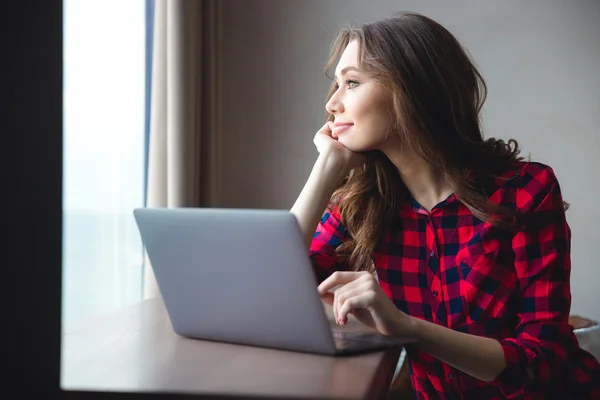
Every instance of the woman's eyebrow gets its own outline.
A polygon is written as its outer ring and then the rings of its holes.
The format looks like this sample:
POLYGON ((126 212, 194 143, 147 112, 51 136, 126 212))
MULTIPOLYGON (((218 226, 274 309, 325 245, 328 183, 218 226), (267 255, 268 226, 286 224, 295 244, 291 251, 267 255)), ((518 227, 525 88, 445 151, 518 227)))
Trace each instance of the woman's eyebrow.
POLYGON ((340 77, 347 73, 347 72, 352 70, 358 72, 360 72, 361 71, 357 68, 353 66, 350 66, 343 68, 340 72, 338 76, 340 76, 340 77))

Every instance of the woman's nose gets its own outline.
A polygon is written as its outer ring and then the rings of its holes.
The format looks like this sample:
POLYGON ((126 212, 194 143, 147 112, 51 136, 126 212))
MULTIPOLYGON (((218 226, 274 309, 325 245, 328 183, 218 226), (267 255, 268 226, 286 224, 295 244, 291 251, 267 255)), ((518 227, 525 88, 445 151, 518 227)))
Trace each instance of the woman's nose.
POLYGON ((338 98, 335 93, 329 100, 326 104, 325 108, 328 113, 333 114, 337 114, 343 112, 343 106, 341 100, 340 102, 338 98))

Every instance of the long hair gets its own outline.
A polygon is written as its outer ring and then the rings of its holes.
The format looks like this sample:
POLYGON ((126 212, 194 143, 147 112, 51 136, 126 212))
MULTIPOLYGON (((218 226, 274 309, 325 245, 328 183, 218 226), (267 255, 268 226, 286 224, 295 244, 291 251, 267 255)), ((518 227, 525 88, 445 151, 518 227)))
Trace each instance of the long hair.
MULTIPOLYGON (((450 32, 438 23, 422 15, 414 13, 399 13, 390 18, 341 30, 331 47, 330 59, 326 67, 326 72, 336 63, 349 42, 357 40, 359 48, 359 68, 388 90, 393 116, 391 132, 400 136, 400 143, 445 175, 458 199, 478 218, 502 228, 512 229, 519 225, 517 212, 491 202, 481 189, 480 183, 497 177, 517 162, 523 161, 516 141, 491 138, 484 140, 480 123, 480 112, 488 94, 485 81, 467 52, 450 32)), ((341 184, 333 195, 329 206, 338 206, 342 219, 350 238, 335 250, 356 270, 372 270, 372 255, 387 223, 395 218, 400 200, 407 191, 391 161, 381 151, 369 151, 363 169, 355 170, 341 184)), ((333 81, 327 99, 335 93, 337 85, 333 81)), ((328 121, 333 121, 333 115, 327 114, 328 121)))

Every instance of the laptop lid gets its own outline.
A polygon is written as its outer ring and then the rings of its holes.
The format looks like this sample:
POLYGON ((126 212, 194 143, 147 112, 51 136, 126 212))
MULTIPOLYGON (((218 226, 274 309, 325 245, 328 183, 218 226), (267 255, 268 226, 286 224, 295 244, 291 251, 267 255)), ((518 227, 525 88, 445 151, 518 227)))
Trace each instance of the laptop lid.
POLYGON ((317 291, 317 284, 296 218, 287 210, 223 209, 211 208, 146 208, 133 210, 136 221, 174 330, 177 334, 196 338, 302 351, 331 354, 335 351, 329 324, 317 291))

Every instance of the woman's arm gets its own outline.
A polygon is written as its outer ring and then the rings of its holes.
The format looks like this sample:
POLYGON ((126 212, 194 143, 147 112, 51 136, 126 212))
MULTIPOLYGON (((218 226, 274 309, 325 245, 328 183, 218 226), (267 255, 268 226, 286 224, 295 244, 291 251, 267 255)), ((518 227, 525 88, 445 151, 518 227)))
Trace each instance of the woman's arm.
POLYGON ((318 150, 319 156, 305 185, 298 198, 290 211, 296 217, 302 233, 306 247, 309 249, 317 226, 334 191, 341 181, 349 174, 351 170, 364 164, 365 160, 364 155, 352 152, 337 141, 337 137, 332 132, 332 123, 328 122, 315 134, 314 143, 318 150))
POLYGON ((317 226, 332 195, 339 181, 341 180, 340 175, 342 164, 333 157, 327 154, 320 154, 306 183, 298 198, 290 211, 296 218, 300 227, 304 240, 305 246, 309 249, 317 226))
POLYGON ((496 379, 506 366, 506 362, 502 346, 497 340, 456 331, 430 322, 411 317, 411 329, 409 335, 419 340, 413 346, 431 355, 453 367, 485 382, 490 382, 496 379))
POLYGON ((361 322, 376 329, 384 335, 415 338, 417 342, 411 344, 444 362, 478 379, 488 382, 494 380, 506 366, 502 345, 496 340, 455 331, 408 315, 399 310, 389 299, 373 276, 366 272, 337 271, 320 284, 318 289, 323 301, 333 306, 333 312, 337 322, 342 325, 347 322, 347 316, 350 312, 361 322), (334 292, 328 292, 334 287, 339 285, 343 286, 334 292))

